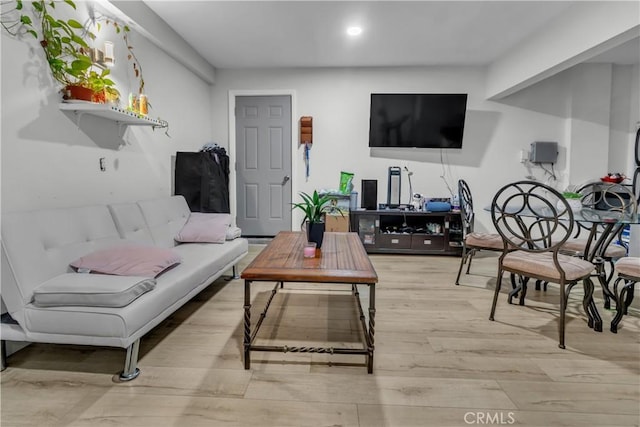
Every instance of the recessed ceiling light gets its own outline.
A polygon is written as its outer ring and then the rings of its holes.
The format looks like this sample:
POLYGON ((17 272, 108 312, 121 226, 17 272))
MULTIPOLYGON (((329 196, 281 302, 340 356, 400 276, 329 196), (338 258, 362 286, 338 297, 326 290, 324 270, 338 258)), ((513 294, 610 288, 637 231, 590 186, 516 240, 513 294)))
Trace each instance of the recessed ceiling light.
POLYGON ((358 26, 352 26, 347 28, 347 34, 351 36, 356 36, 361 34, 362 32, 362 28, 358 26))

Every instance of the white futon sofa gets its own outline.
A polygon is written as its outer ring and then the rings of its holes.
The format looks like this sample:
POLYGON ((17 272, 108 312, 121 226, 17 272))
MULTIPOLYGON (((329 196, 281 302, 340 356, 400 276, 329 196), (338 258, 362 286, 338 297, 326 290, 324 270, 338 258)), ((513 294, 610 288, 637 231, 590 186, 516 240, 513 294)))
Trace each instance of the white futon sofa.
POLYGON ((137 362, 140 338, 228 270, 236 277, 235 264, 249 252, 247 239, 237 238, 220 243, 178 243, 173 239, 181 231, 191 214, 183 196, 169 196, 164 198, 136 202, 5 214, 2 218, 2 271, 1 296, 7 311, 1 324, 2 368, 6 364, 5 343, 12 341, 121 347, 127 349, 124 370, 119 376, 124 382, 138 376, 137 362), (77 272, 69 266, 71 262, 91 252, 121 245, 128 242, 148 246, 168 248, 181 258, 181 262, 154 278, 131 277, 131 284, 142 282, 143 287, 132 287, 122 283, 127 277, 77 272), (44 283, 59 282, 73 301, 72 305, 40 303, 34 298, 44 283), (101 292, 114 293, 106 304, 92 302, 93 297, 104 297, 101 292), (77 288, 78 295, 68 290, 77 288))

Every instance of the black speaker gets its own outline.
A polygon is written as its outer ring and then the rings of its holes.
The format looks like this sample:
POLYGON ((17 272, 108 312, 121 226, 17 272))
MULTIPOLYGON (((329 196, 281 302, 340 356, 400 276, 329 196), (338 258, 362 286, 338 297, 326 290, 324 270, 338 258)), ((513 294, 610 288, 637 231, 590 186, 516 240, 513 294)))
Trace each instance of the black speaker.
POLYGON ((377 210, 377 180, 362 180, 361 183, 361 207, 368 210, 377 210))

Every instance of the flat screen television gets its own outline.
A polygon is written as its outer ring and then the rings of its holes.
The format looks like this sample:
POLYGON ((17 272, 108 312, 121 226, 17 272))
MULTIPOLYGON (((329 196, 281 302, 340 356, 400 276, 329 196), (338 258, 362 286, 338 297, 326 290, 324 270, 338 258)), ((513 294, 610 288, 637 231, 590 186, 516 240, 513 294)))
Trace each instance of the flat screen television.
POLYGON ((389 93, 379 94, 371 94, 369 147, 404 147, 461 149, 462 147, 466 110, 467 94, 393 94, 389 93))

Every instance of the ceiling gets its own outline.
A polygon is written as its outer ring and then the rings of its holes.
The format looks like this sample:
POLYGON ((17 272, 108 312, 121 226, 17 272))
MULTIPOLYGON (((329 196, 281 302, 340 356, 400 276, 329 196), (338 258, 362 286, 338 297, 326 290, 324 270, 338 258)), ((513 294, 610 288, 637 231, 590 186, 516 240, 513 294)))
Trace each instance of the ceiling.
MULTIPOLYGON (((567 11, 576 1, 271 1, 170 1, 146 0, 145 4, 164 20, 215 68, 427 66, 448 65, 488 65, 567 11), (360 25, 363 30, 359 37, 347 37, 346 28, 351 25, 360 25)), ((633 64, 640 62, 640 39, 635 40, 589 61, 633 64)))

